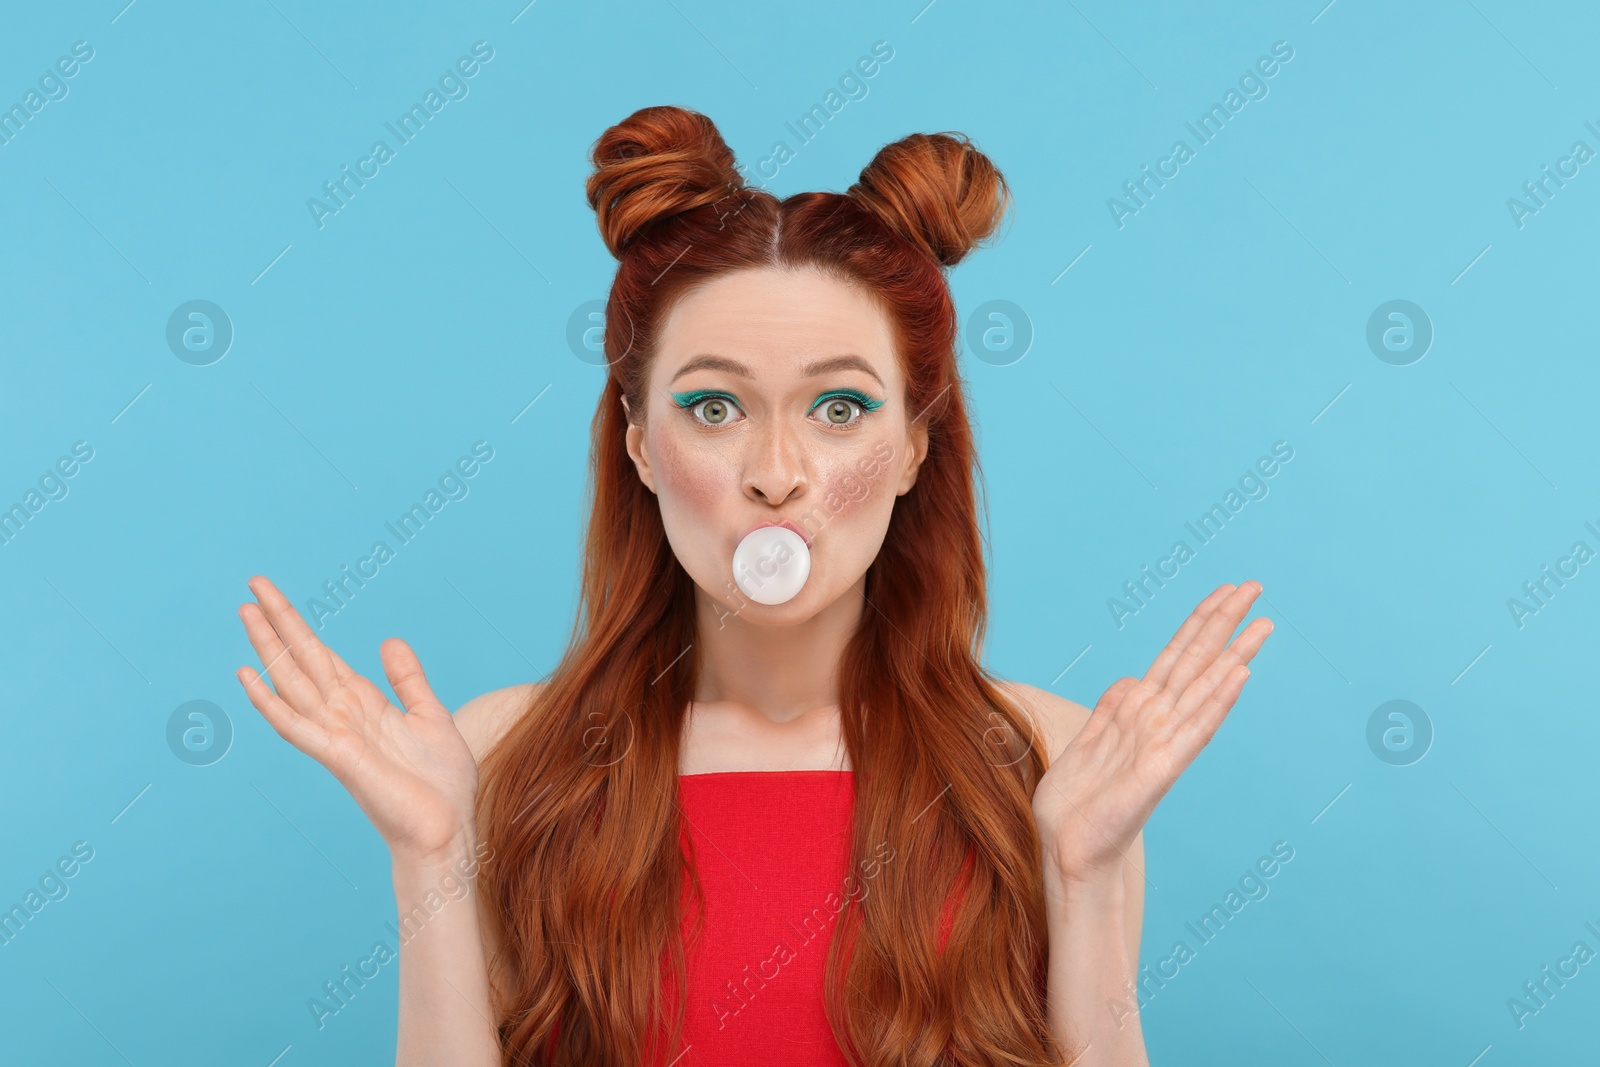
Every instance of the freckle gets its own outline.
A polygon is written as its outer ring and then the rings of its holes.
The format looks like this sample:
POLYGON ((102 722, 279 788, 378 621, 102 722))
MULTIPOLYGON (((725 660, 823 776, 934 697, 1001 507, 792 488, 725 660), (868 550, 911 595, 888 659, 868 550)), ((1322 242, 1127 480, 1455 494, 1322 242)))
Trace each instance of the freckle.
POLYGON ((889 473, 889 466, 870 449, 825 473, 821 485, 822 489, 821 500, 830 519, 837 519, 861 508, 881 492, 889 473), (863 473, 861 466, 864 462, 869 473, 863 473))
POLYGON ((664 487, 674 494, 692 498, 709 499, 717 495, 728 479, 727 461, 719 456, 702 452, 674 441, 669 434, 659 434, 652 438, 654 462, 659 487, 664 487))

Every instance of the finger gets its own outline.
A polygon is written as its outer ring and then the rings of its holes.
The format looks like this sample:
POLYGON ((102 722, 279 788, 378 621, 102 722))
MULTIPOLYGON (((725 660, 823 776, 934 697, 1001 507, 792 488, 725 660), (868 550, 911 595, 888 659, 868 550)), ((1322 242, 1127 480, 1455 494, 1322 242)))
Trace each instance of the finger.
POLYGON ((241 667, 236 673, 250 701, 278 734, 301 751, 319 760, 328 743, 326 732, 296 711, 269 688, 260 674, 249 667, 241 667))
POLYGON ((380 645, 380 656, 391 687, 407 712, 442 710, 448 714, 431 690, 419 660, 406 642, 398 638, 390 638, 380 645))
POLYGON ((1189 645, 1182 651, 1165 682, 1166 688, 1173 694, 1179 694, 1216 659, 1261 591, 1261 584, 1252 580, 1244 583, 1229 594, 1205 622, 1189 645))
POLYGON ((1206 597, 1180 627, 1172 639, 1152 663, 1144 677, 1158 685, 1164 684, 1178 658, 1220 603, 1236 589, 1231 583, 1225 583, 1206 597))
POLYGON ((321 692, 326 692, 338 682, 335 666, 328 649, 316 636, 300 614, 270 580, 258 575, 251 578, 248 584, 260 603, 262 610, 280 637, 289 647, 298 667, 308 676, 321 692))
POLYGON ((1220 683, 1196 712, 1180 724, 1173 740, 1173 756, 1180 768, 1187 766, 1210 741, 1233 706, 1250 674, 1249 667, 1237 663, 1230 668, 1220 683))
POLYGON ((1224 682, 1236 666, 1250 663, 1274 628, 1270 618, 1254 619, 1208 668, 1188 685, 1175 703, 1176 718, 1180 722, 1190 717, 1224 682))
POLYGON ((323 703, 322 693, 312 680, 303 673, 282 639, 258 604, 247 603, 240 606, 238 613, 252 646, 256 651, 279 696, 286 700, 303 715, 314 715, 323 703))

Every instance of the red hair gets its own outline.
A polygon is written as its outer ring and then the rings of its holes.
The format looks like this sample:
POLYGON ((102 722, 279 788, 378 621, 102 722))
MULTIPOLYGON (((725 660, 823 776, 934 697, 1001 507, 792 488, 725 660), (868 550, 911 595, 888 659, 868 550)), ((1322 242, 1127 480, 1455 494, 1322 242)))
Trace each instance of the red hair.
POLYGON ((885 540, 864 581, 869 605, 841 660, 839 708, 855 789, 851 871, 888 841, 902 860, 883 865, 871 892, 840 914, 827 957, 827 1014, 845 1055, 866 1066, 1060 1063, 1044 1014, 1047 943, 1040 848, 1029 802, 1044 765, 1027 719, 979 663, 986 618, 985 572, 977 516, 977 462, 957 360, 958 320, 944 271, 996 230, 1011 199, 1001 173, 961 134, 914 134, 882 148, 847 193, 805 192, 782 199, 746 185, 712 121, 680 107, 647 107, 607 130, 595 144, 587 194, 604 240, 619 262, 605 311, 608 375, 592 425, 592 488, 577 619, 563 658, 524 714, 484 759, 478 826, 497 857, 479 881, 509 977, 497 1020, 506 1064, 636 1065, 677 1055, 683 1016, 672 990, 685 988, 685 954, 679 931, 682 883, 693 862, 680 851, 678 788, 680 737, 696 677, 692 583, 669 547, 657 503, 626 454, 623 397, 642 414, 655 341, 674 300, 704 280, 739 269, 819 269, 875 295, 890 319, 907 384, 906 409, 927 420, 928 448, 913 488, 896 501, 885 540), (950 937, 939 950, 937 921, 954 894, 950 937))

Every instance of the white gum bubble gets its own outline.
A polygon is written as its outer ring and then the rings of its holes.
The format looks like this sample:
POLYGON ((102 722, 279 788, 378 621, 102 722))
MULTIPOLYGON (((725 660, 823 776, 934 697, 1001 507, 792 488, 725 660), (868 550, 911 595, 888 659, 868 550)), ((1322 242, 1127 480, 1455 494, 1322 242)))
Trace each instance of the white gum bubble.
POLYGON ((810 553, 803 539, 791 529, 778 526, 763 526, 746 535, 735 549, 732 565, 734 579, 740 590, 754 602, 769 605, 783 604, 797 595, 808 578, 810 567, 810 553))

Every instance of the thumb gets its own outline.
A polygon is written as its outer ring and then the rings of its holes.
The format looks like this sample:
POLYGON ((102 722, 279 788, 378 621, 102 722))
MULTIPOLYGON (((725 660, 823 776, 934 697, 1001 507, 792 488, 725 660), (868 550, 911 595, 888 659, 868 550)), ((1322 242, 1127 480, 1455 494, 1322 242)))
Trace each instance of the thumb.
POLYGON ((448 712, 438 700, 428 683, 421 664, 411 647, 401 638, 389 638, 380 645, 380 656, 389 683, 407 713, 421 712, 430 713, 436 709, 448 712))

